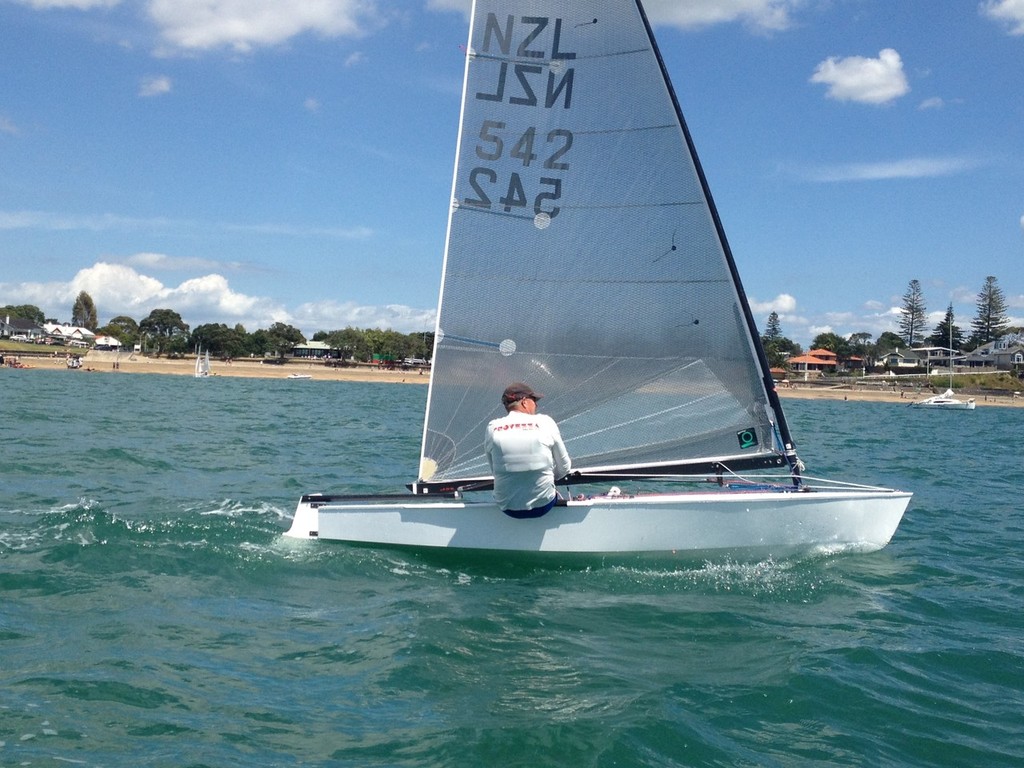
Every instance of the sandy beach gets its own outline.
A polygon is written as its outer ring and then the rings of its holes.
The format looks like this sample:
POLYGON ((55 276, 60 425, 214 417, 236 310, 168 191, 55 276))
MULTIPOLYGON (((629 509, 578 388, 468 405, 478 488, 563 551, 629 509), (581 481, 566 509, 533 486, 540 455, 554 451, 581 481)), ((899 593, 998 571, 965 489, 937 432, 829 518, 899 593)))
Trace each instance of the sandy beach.
MULTIPOLYGON (((239 377, 277 379, 286 379, 292 374, 309 375, 315 380, 373 382, 395 384, 428 384, 429 374, 418 370, 390 371, 367 366, 355 368, 333 368, 322 364, 290 361, 285 365, 264 364, 258 359, 239 359, 228 363, 211 360, 211 377, 239 377)), ((178 359, 154 358, 123 354, 119 357, 114 353, 93 351, 82 357, 82 367, 74 372, 85 375, 98 373, 105 374, 156 374, 194 376, 195 358, 178 359)), ((35 357, 21 356, 20 361, 27 368, 45 370, 67 370, 66 354, 35 357)))
MULTIPOLYGON (((888 402, 906 404, 929 397, 934 394, 940 394, 927 389, 918 392, 909 387, 902 391, 891 388, 866 387, 861 385, 853 386, 844 385, 831 387, 810 385, 797 385, 789 387, 781 387, 777 390, 781 399, 826 399, 851 401, 888 402)), ((1011 394, 999 395, 963 392, 957 392, 955 396, 962 400, 974 398, 978 406, 1024 407, 1024 397, 1015 397, 1011 394)))
MULTIPOLYGON (((347 368, 327 367, 319 363, 290 361, 285 365, 267 365, 258 360, 243 359, 229 362, 212 361, 212 377, 238 377, 287 379, 290 374, 308 375, 314 380, 365 382, 396 384, 426 385, 429 381, 429 372, 420 370, 392 371, 366 366, 347 368)), ((777 389, 782 399, 825 399, 855 401, 909 403, 934 394, 929 390, 917 391, 909 387, 902 390, 886 387, 855 385, 823 386, 804 383, 777 389)), ((93 351, 82 358, 82 367, 77 373, 132 374, 158 374, 194 376, 194 359, 178 359, 154 358, 93 351)), ((974 397, 978 406, 1024 407, 1024 397, 1002 394, 968 393, 956 393, 962 399, 974 397)), ((22 357, 21 362, 28 368, 47 370, 66 370, 66 355, 22 357)))

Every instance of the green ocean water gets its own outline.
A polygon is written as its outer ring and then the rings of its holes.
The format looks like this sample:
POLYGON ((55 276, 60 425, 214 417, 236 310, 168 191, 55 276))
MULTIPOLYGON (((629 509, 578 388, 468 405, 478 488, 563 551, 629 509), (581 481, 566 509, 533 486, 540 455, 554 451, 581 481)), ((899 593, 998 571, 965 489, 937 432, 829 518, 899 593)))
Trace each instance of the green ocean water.
POLYGON ((880 553, 752 563, 650 562, 580 565, 463 558, 281 539, 302 491, 395 491, 415 475, 426 388, 313 381, 210 379, 37 371, 0 371, 0 765, 171 766, 1024 766, 1024 530, 1022 498, 1024 411, 992 408, 960 413, 929 413, 891 404, 786 400, 791 425, 810 473, 915 490, 915 498, 892 544, 880 553))

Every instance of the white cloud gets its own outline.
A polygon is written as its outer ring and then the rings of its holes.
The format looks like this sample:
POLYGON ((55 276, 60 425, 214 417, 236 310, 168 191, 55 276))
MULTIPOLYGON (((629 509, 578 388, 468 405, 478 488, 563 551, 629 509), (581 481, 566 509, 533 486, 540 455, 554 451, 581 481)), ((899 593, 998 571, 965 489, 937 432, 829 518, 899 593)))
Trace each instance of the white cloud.
POLYGON ((932 97, 921 102, 918 107, 919 110, 940 109, 945 106, 944 100, 939 97, 932 97))
POLYGON ((228 264, 211 260, 194 257, 173 257, 165 254, 145 252, 132 255, 126 259, 126 263, 132 266, 153 270, 172 271, 187 271, 214 270, 228 268, 235 270, 240 269, 241 265, 234 263, 228 264))
POLYGON ((644 5, 652 23, 668 25, 688 29, 738 21, 755 30, 768 31, 784 30, 791 26, 791 11, 800 4, 799 0, 690 0, 683 2, 676 0, 650 0, 644 5))
POLYGON ((315 113, 319 111, 321 106, 320 101, 313 97, 309 97, 304 100, 303 105, 304 109, 311 113, 315 113))
MULTIPOLYGON (((695 29, 723 23, 741 22, 753 29, 765 31, 774 31, 786 29, 792 25, 791 12, 801 4, 804 0, 685 0, 647 0, 644 5, 649 18, 653 24, 671 26, 686 29, 695 29)), ((460 12, 469 18, 471 0, 427 0, 428 10, 460 12)))
POLYGON ((298 35, 309 32, 328 37, 352 37, 361 35, 372 18, 373 5, 362 0, 304 0, 300 3, 283 3, 276 0, 150 0, 149 12, 164 38, 180 48, 198 50, 228 47, 243 53, 262 45, 278 45, 298 35))
POLYGON ((0 210, 0 230, 9 229, 36 229, 57 231, 74 230, 101 231, 115 229, 128 230, 149 227, 166 226, 172 222, 164 219, 152 219, 146 220, 107 214, 73 215, 42 211, 21 210, 9 211, 0 210))
POLYGON ((172 82, 170 78, 166 76, 150 76, 142 79, 139 90, 139 96, 144 97, 151 97, 169 93, 172 89, 172 82))
POLYGON ((352 53, 345 59, 344 65, 347 69, 363 63, 367 57, 361 52, 357 51, 352 53))
POLYGON ((773 299, 766 301, 759 301, 752 299, 750 303, 751 311, 756 315, 768 315, 772 312, 776 312, 780 315, 792 314, 796 309, 797 303, 795 298, 788 294, 780 294, 773 299))
POLYGON ((810 181, 822 182, 865 181, 928 178, 956 175, 973 169, 980 165, 979 161, 969 158, 951 157, 947 158, 910 158, 885 162, 844 164, 805 170, 799 172, 802 177, 810 181))
POLYGON ((1011 35, 1024 35, 1024 0, 987 0, 979 6, 982 13, 992 19, 1006 24, 1011 35))
POLYGON ((471 0, 427 0, 427 7, 429 10, 462 12, 468 18, 471 6, 471 0))
POLYGON ((814 83, 822 83, 828 86, 828 97, 840 101, 852 101, 871 104, 885 104, 902 96, 910 90, 903 68, 903 64, 899 54, 894 49, 883 49, 876 60, 857 56, 843 58, 831 57, 818 65, 810 81, 814 83))
POLYGON ((436 321, 436 309, 419 309, 401 305, 368 306, 350 302, 324 301, 303 304, 296 309, 294 316, 294 322, 305 331, 310 333, 320 330, 330 331, 344 328, 349 326, 361 328, 374 327, 408 333, 433 329, 436 321))
MULTIPOLYGON (((214 272, 187 279, 176 285, 169 285, 126 264, 99 262, 81 270, 68 282, 36 283, 0 283, 0 304, 33 304, 40 307, 47 316, 65 318, 79 292, 88 291, 99 309, 101 325, 118 315, 126 315, 140 321, 156 308, 172 308, 192 327, 208 323, 241 324, 250 332, 280 322, 296 325, 308 336, 319 330, 336 330, 347 326, 388 328, 407 333, 434 329, 436 314, 435 309, 419 309, 402 305, 367 306, 349 302, 324 301, 303 303, 293 312, 277 301, 266 297, 250 296, 234 290, 225 276, 214 272)), ((175 262, 179 260, 157 254, 138 254, 131 259, 137 264, 175 262)))

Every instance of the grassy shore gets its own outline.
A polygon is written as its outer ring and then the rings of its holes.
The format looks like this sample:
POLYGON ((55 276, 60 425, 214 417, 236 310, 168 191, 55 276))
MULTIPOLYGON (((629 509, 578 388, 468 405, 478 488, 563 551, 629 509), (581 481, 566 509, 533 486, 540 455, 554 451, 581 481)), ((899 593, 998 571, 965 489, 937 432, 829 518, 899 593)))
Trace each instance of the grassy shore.
MULTIPOLYGON (((267 365, 258 360, 243 359, 225 363, 216 361, 212 362, 212 377, 287 378, 291 374, 309 375, 315 380, 344 381, 423 385, 429 382, 428 372, 416 370, 390 371, 370 366, 346 368, 330 368, 318 363, 307 363, 292 361, 285 365, 267 365)), ((929 388, 903 388, 856 385, 829 386, 798 383, 788 387, 782 386, 777 390, 781 398, 825 399, 854 401, 910 403, 934 394, 929 388)), ((194 359, 173 360, 93 351, 82 358, 82 368, 74 373, 194 375, 194 359)), ((1024 396, 1015 396, 1010 392, 996 394, 984 393, 956 392, 959 399, 974 397, 978 406, 1024 407, 1024 396)), ((44 356, 21 356, 21 361, 26 367, 43 370, 66 370, 66 353, 44 356)))

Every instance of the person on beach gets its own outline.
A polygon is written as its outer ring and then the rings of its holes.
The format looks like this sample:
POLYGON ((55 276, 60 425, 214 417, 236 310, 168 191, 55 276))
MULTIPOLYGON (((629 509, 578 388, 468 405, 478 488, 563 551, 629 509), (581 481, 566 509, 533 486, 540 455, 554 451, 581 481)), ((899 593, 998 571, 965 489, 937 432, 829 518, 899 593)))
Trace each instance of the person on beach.
POLYGON ((554 482, 564 477, 571 470, 571 461, 555 421, 549 416, 537 413, 537 401, 542 397, 524 382, 515 382, 506 388, 502 396, 502 403, 507 411, 506 416, 489 421, 485 436, 485 451, 494 480, 494 499, 505 514, 518 519, 542 517, 554 506, 558 498, 554 482))

